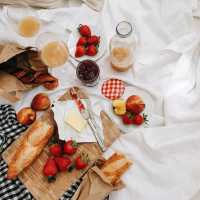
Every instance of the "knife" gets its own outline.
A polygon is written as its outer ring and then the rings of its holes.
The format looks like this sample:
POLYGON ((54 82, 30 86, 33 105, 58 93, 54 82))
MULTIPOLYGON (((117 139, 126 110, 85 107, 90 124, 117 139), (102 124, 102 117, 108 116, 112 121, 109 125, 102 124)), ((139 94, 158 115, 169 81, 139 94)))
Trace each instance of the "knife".
POLYGON ((97 127, 96 127, 94 122, 90 115, 90 114, 89 110, 85 107, 81 100, 78 96, 76 90, 74 88, 70 88, 69 93, 70 91, 70 95, 75 102, 82 116, 87 122, 90 127, 95 138, 102 152, 104 152, 106 150, 103 139, 102 138, 99 132, 98 131, 97 127))

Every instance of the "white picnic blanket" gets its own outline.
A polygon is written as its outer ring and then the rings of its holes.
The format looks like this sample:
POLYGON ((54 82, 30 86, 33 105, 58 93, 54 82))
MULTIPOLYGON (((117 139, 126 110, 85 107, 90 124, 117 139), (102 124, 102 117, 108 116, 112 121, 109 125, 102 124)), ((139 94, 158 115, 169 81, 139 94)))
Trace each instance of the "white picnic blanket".
MULTIPOLYGON (((88 23, 94 26, 101 26, 105 33, 105 36, 108 42, 115 32, 115 27, 119 21, 126 20, 130 21, 136 25, 137 32, 139 36, 139 41, 134 69, 125 73, 116 73, 111 69, 108 58, 108 53, 98 62, 101 68, 101 81, 107 78, 115 77, 123 80, 134 88, 133 91, 141 91, 151 96, 152 107, 150 115, 150 128, 142 128, 133 130, 124 136, 111 147, 117 150, 124 151, 135 163, 131 169, 123 178, 127 186, 125 189, 114 193, 111 197, 112 200, 124 199, 129 200, 137 199, 138 200, 200 200, 200 176, 199 146, 200 138, 199 132, 200 108, 200 68, 199 63, 200 53, 199 44, 200 36, 194 31, 193 22, 193 10, 197 8, 197 1, 193 1, 183 0, 179 1, 169 0, 159 0, 155 1, 143 0, 106 0, 102 12, 96 12, 83 4, 79 7, 62 8, 51 10, 42 10, 36 11, 39 17, 45 22, 41 32, 50 31, 56 32, 67 40, 68 34, 66 28, 71 30, 81 23, 88 23)), ((0 40, 8 40, 15 41, 23 45, 34 45, 36 38, 30 39, 25 39, 19 36, 11 27, 4 17, 4 11, 8 8, 4 7, 0 15, 0 40)), ((60 89, 79 84, 76 79, 74 66, 68 63, 64 67, 55 69, 51 72, 60 79, 60 89)), ((33 90, 25 95, 21 102, 14 105, 17 110, 21 107, 29 104, 34 94, 44 90, 41 86, 33 90)), ((84 88, 90 93, 101 99, 99 86, 94 88, 84 88)), ((55 99, 61 91, 55 93, 51 93, 51 98, 55 99)), ((13 15, 19 15, 16 10, 13 15)), ((1 100, 2 103, 6 101, 1 100)))

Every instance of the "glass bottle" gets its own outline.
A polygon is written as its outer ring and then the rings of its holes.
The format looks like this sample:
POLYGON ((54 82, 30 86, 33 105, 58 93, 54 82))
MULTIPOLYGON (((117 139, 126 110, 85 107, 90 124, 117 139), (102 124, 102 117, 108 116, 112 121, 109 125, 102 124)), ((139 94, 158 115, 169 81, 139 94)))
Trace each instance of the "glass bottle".
POLYGON ((134 62, 134 52, 136 48, 137 41, 136 36, 137 35, 133 34, 133 29, 132 25, 128 22, 127 21, 123 21, 119 23, 116 28, 116 33, 112 38, 110 42, 110 53, 111 65, 113 69, 117 71, 122 72, 126 71, 133 66, 134 62))

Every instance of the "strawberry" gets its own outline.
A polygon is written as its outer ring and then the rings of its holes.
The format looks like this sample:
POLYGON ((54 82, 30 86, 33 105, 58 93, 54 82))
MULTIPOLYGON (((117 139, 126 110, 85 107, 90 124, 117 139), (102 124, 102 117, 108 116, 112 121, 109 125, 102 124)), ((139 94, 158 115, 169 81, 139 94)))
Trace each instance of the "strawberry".
POLYGON ((147 123, 148 122, 147 117, 147 115, 143 114, 144 115, 138 114, 136 115, 135 115, 132 121, 133 124, 138 126, 144 123, 144 122, 147 123))
POLYGON ((44 176, 48 177, 48 181, 50 182, 55 180, 55 177, 58 171, 55 160, 54 158, 48 158, 48 161, 47 159, 45 166, 44 164, 43 172, 44 176))
POLYGON ((88 165, 89 161, 88 155, 83 154, 79 156, 75 159, 75 166, 77 170, 85 169, 88 165))
POLYGON ((80 37, 76 45, 77 46, 86 46, 87 44, 87 39, 84 37, 80 37))
POLYGON ((94 45, 98 45, 100 42, 100 37, 95 35, 94 35, 90 37, 89 37, 87 41, 87 42, 89 45, 93 44, 94 45))
POLYGON ((122 116, 122 120, 125 125, 131 125, 132 124, 133 116, 132 114, 127 112, 127 113, 122 116))
POLYGON ((88 25, 84 25, 80 24, 78 28, 79 33, 83 36, 88 37, 92 36, 91 35, 91 30, 89 26, 88 25))
POLYGON ((85 55, 86 51, 84 46, 77 46, 76 48, 75 57, 81 57, 85 55))
POLYGON ((69 167, 72 162, 69 158, 65 157, 56 157, 55 160, 59 170, 62 171, 66 171, 69 167))
POLYGON ((52 144, 54 145, 51 145, 49 149, 50 153, 54 156, 60 156, 62 152, 62 150, 61 145, 57 144, 52 144))
POLYGON ((96 55, 98 51, 96 46, 95 45, 92 45, 88 46, 86 53, 86 55, 91 56, 95 56, 96 55))
POLYGON ((66 153, 68 155, 72 155, 77 151, 78 143, 77 145, 76 141, 72 140, 68 140, 70 141, 65 142, 64 147, 64 153, 66 153))

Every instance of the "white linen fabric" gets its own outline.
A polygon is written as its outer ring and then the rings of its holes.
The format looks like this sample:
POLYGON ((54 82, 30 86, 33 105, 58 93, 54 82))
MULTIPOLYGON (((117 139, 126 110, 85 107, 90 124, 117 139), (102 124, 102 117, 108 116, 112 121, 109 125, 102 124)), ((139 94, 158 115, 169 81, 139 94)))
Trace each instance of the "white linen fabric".
MULTIPOLYGON (((1 0, 0 3, 0 5, 4 5, 25 6, 30 6, 42 8, 55 8, 64 7, 62 6, 70 4, 72 3, 71 0, 36 0, 19 0, 21 1, 15 0, 1 0)), ((87 5, 93 9, 97 11, 100 11, 102 9, 104 2, 104 0, 79 0, 79 2, 75 2, 75 6, 76 4, 80 4, 81 1, 85 3, 87 5)), ((72 0, 74 1, 76 0, 72 0)))
POLYGON ((199 171, 200 165, 199 159, 200 155, 200 148, 199 144, 200 140, 200 135, 199 131, 200 127, 200 123, 194 123, 192 124, 186 124, 181 126, 172 126, 156 128, 141 129, 126 135, 122 137, 112 145, 111 149, 115 151, 117 150, 126 154, 134 161, 133 165, 128 173, 124 175, 123 179, 127 185, 127 187, 120 191, 112 194, 110 199, 117 200, 123 199, 128 200, 138 199, 141 200, 170 200, 168 199, 177 200, 200 200, 199 191, 200 185, 199 181, 200 175, 199 171))
MULTIPOLYGON (((67 39, 72 30, 82 23, 86 23, 95 26, 101 27, 105 34, 107 40, 107 44, 115 32, 115 28, 118 22, 126 19, 135 25, 139 40, 137 51, 135 56, 136 60, 133 70, 123 73, 117 73, 111 69, 108 56, 109 52, 98 62, 101 69, 101 80, 98 86, 91 88, 83 88, 89 93, 97 96, 102 99, 100 88, 102 81, 108 78, 118 78, 123 80, 133 87, 133 92, 146 89, 148 94, 153 95, 154 104, 160 106, 154 106, 149 117, 150 122, 150 128, 142 128, 131 130, 112 146, 115 150, 124 151, 135 163, 131 169, 123 178, 127 186, 125 189, 115 193, 111 196, 111 200, 123 199, 152 200, 168 199, 177 200, 197 200, 200 198, 199 145, 200 134, 198 133, 200 116, 199 112, 200 106, 199 101, 200 97, 199 82, 199 60, 200 56, 199 45, 199 38, 198 33, 195 33, 193 25, 193 11, 196 6, 196 1, 180 0, 182 1, 166 0, 159 0, 155 1, 143 0, 106 0, 101 12, 96 12, 88 7, 84 4, 79 7, 64 8, 49 10, 39 10, 35 11, 39 17, 43 22, 41 33, 48 31, 55 32, 63 39, 67 39)), ((63 89, 74 85, 81 86, 77 80, 74 67, 77 63, 73 61, 51 71, 55 76, 59 78, 60 86, 57 92, 48 92, 52 100, 56 99, 63 89)), ((29 39, 23 38, 17 34, 9 24, 4 14, 9 7, 4 7, 0 17, 0 40, 5 40, 15 41, 23 45, 34 45, 37 38, 29 39)), ((14 105, 17 110, 24 106, 28 106, 33 96, 37 93, 44 90, 45 88, 39 87, 26 94, 20 102, 14 105)))

